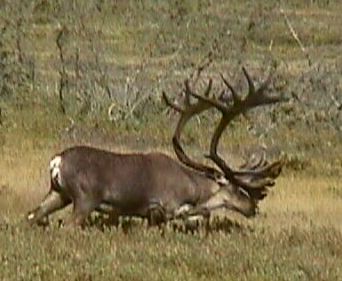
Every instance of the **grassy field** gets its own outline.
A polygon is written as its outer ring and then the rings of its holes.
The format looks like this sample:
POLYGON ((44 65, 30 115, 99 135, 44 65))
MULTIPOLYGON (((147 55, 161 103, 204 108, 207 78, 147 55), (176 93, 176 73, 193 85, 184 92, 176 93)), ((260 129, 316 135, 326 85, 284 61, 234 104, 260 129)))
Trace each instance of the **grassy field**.
POLYGON ((206 238, 202 232, 193 235, 175 232, 171 229, 167 229, 165 237, 161 237, 157 230, 147 230, 146 225, 132 224, 127 233, 123 228, 101 231, 94 227, 83 230, 74 230, 58 229, 57 224, 58 217, 65 218, 71 210, 64 211, 54 217, 52 226, 44 230, 39 228, 31 228, 22 221, 27 210, 35 206, 46 191, 48 181, 46 168, 43 164, 49 156, 50 151, 42 149, 40 154, 30 153, 7 153, 1 163, 1 180, 7 184, 1 187, 1 198, 2 218, 0 235, 1 247, 1 280, 157 280, 161 279, 170 280, 180 279, 191 280, 339 280, 341 276, 341 263, 342 249, 340 241, 342 232, 341 184, 338 177, 304 176, 299 173, 287 172, 280 180, 273 192, 261 205, 261 213, 255 219, 247 220, 230 213, 229 218, 239 224, 230 228, 227 221, 213 222, 213 228, 217 228, 206 238))
MULTIPOLYGON (((0 76, 0 280, 86 280, 342 280, 342 161, 341 92, 342 88, 341 1, 310 0, 272 1, 210 1, 204 0, 188 1, 87 1, 33 1, 0 1, 0 76), (176 232, 169 226, 163 238, 157 229, 150 229, 138 222, 125 222, 118 228, 101 230, 91 226, 84 230, 59 229, 58 220, 67 218, 71 210, 67 209, 53 216, 51 226, 45 229, 28 226, 24 220, 25 214, 37 205, 48 189, 48 163, 53 154, 73 144, 86 144, 117 151, 140 151, 159 150, 173 155, 170 141, 176 119, 161 102, 161 93, 163 89, 176 98, 183 80, 191 75, 208 53, 213 53, 213 62, 202 74, 218 78, 218 72, 224 72, 239 90, 244 89, 240 65, 247 65, 257 82, 266 76, 266 64, 275 63, 278 67, 271 88, 292 98, 288 104, 250 114, 249 120, 241 119, 234 122, 222 139, 220 152, 233 163, 237 163, 246 149, 262 144, 286 155, 286 166, 275 187, 260 205, 260 215, 250 220, 232 213, 220 214, 212 222, 212 231, 206 238, 203 229, 194 234, 176 232), (297 34, 304 50, 298 45, 293 32, 297 34), (114 111, 108 114, 108 108, 114 103, 114 111)), ((210 119, 217 116, 213 114, 193 122, 185 134, 184 141, 189 152, 200 160, 206 151, 213 123, 210 119)), ((197 88, 204 88, 202 79, 197 88)))
MULTIPOLYGON (((179 233, 168 227, 164 238, 156 229, 148 230, 146 225, 131 223, 126 226, 102 231, 93 226, 82 230, 58 229, 58 219, 65 219, 70 213, 70 209, 58 213, 52 219, 52 225, 44 230, 37 227, 30 228, 24 221, 24 216, 28 210, 36 206, 47 191, 48 185, 47 161, 56 148, 52 146, 47 149, 34 149, 26 142, 22 148, 5 152, 0 163, 2 185, 0 193, 1 219, 0 240, 1 280, 187 280, 340 280, 342 273, 342 248, 340 243, 342 236, 342 188, 339 176, 324 176, 308 174, 287 169, 274 189, 260 207, 260 213, 256 218, 248 220, 231 213, 226 214, 230 221, 224 220, 223 213, 218 214, 219 220, 212 220, 212 232, 206 238, 203 230, 194 234, 179 233)), ((117 150, 111 145, 101 146, 117 150)))

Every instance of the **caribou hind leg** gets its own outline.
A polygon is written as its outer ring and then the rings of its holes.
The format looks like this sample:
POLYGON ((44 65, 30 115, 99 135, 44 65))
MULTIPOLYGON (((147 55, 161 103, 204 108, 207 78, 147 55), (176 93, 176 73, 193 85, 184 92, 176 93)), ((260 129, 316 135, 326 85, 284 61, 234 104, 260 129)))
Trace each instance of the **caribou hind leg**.
POLYGON ((68 227, 73 226, 83 226, 85 221, 87 218, 91 213, 91 212, 95 210, 97 206, 96 206, 95 202, 83 194, 79 194, 73 201, 73 213, 72 213, 70 218, 67 222, 66 224, 68 227))
POLYGON ((65 207, 72 202, 72 201, 56 191, 51 189, 45 197, 40 205, 35 209, 29 212, 27 216, 27 219, 30 224, 34 224, 36 223, 42 225, 48 224, 47 223, 47 219, 48 215, 61 209, 65 207))

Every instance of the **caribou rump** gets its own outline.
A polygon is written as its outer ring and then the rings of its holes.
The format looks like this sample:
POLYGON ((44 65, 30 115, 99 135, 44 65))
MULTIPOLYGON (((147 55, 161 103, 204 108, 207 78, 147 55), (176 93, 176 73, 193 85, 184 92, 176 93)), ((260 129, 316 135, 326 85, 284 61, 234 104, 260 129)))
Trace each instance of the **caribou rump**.
POLYGON ((279 176, 283 164, 281 160, 269 163, 265 159, 263 153, 258 161, 251 160, 237 170, 232 169, 217 152, 217 147, 222 134, 231 120, 255 107, 285 101, 283 97, 276 95, 266 95, 265 91, 270 81, 270 74, 257 90, 247 71, 243 67, 243 71, 250 89, 245 97, 241 97, 222 75, 223 82, 231 92, 231 100, 225 100, 211 96, 212 82, 211 78, 203 95, 199 95, 191 89, 189 79, 184 82, 185 101, 182 107, 171 102, 167 95, 163 91, 163 97, 166 104, 176 110, 180 115, 172 141, 178 161, 163 153, 128 153, 120 154, 86 146, 77 146, 69 148, 54 156, 50 163, 50 190, 38 207, 28 213, 27 220, 32 224, 43 222, 52 213, 63 208, 72 203, 73 210, 68 225, 82 225, 93 210, 117 216, 136 216, 147 218, 150 224, 159 224, 173 218, 201 215, 208 218, 212 210, 219 208, 223 208, 236 211, 247 217, 255 216, 258 206, 258 202, 266 196, 269 188, 275 184, 275 179, 279 176), (181 133, 189 120, 194 116, 214 107, 222 113, 222 117, 213 134, 208 157, 217 167, 211 166, 192 160, 184 151, 180 142, 181 133), (198 100, 193 102, 190 98, 198 100))

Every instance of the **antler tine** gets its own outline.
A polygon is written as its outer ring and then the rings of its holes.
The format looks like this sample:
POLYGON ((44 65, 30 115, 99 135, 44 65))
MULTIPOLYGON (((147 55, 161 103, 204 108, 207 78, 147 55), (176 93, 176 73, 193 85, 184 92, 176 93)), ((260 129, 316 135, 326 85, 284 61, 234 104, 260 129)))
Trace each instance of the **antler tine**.
POLYGON ((263 93, 269 85, 271 81, 272 75, 271 71, 270 71, 267 77, 264 82, 262 82, 258 89, 257 88, 256 94, 261 93, 263 93))
MULTIPOLYGON (((184 81, 185 87, 185 95, 186 93, 185 105, 188 107, 192 106, 191 105, 190 100, 190 96, 196 97, 199 101, 197 102, 203 101, 202 96, 197 94, 191 90, 191 88, 189 84, 189 80, 188 79, 184 81)), ((208 85, 204 93, 204 97, 208 98, 211 90, 212 89, 212 85, 213 81, 212 78, 210 78, 208 84, 208 85)))
POLYGON ((254 95, 256 91, 255 92, 255 87, 253 82, 249 74, 244 66, 243 65, 242 69, 245 76, 247 80, 249 88, 249 94, 247 95, 254 95))
POLYGON ((241 102, 241 101, 238 95, 233 87, 224 77, 222 73, 220 73, 220 76, 224 83, 231 92, 232 94, 234 103, 238 103, 241 102))
POLYGON ((268 165, 268 162, 266 158, 266 154, 265 150, 263 150, 262 157, 260 159, 259 164, 254 168, 260 167, 264 167, 268 165))
POLYGON ((207 96, 205 96, 199 95, 193 92, 192 91, 191 95, 196 98, 198 99, 198 101, 204 102, 209 107, 215 107, 221 111, 222 112, 226 112, 228 111, 226 105, 222 102, 218 101, 217 99, 211 98, 207 96))
POLYGON ((184 112, 184 109, 175 104, 176 103, 171 102, 169 98, 165 92, 163 91, 162 93, 162 97, 164 101, 168 106, 172 108, 176 111, 180 113, 184 112))
POLYGON ((205 98, 206 97, 209 97, 210 92, 212 88, 212 85, 213 81, 211 77, 209 80, 209 81, 208 85, 204 93, 205 98))
POLYGON ((184 81, 185 89, 185 98, 184 103, 186 107, 189 107, 191 105, 190 100, 190 94, 191 96, 193 92, 192 91, 189 84, 189 79, 187 79, 184 81))
POLYGON ((245 163, 240 166, 240 169, 245 169, 254 170, 261 167, 265 167, 267 164, 265 152, 263 149, 260 157, 256 158, 256 154, 254 152, 245 163))
POLYGON ((247 81, 249 89, 246 97, 243 102, 246 109, 247 111, 250 107, 251 108, 263 105, 272 104, 279 102, 284 102, 289 100, 281 96, 276 95, 270 96, 265 94, 265 90, 269 85, 271 81, 272 75, 271 70, 268 75, 268 76, 264 82, 262 82, 262 83, 258 89, 257 88, 256 90, 253 82, 248 72, 245 67, 242 67, 242 69, 247 81))
POLYGON ((264 166, 258 167, 252 170, 248 169, 244 167, 244 169, 237 171, 235 171, 235 175, 238 176, 258 176, 263 177, 267 176, 268 177, 275 178, 278 176, 283 165, 283 161, 282 160, 278 160, 278 161, 273 162, 264 166))

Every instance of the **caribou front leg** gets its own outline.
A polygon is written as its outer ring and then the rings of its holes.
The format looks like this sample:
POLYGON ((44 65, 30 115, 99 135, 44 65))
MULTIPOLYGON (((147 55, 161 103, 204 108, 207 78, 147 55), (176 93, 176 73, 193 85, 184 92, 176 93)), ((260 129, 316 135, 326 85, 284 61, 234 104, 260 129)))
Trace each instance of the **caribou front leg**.
POLYGON ((44 218, 47 218, 49 214, 61 209, 68 205, 72 201, 65 196, 64 196, 60 193, 51 189, 45 197, 40 205, 35 209, 29 212, 26 218, 31 225, 36 223, 42 225, 47 223, 44 222, 44 218))
POLYGON ((148 227, 154 226, 158 226, 158 227, 161 231, 161 235, 163 236, 165 235, 165 231, 167 220, 166 210, 164 206, 163 206, 161 202, 151 202, 148 208, 147 213, 148 227))
MULTIPOLYGON (((197 221, 198 222, 199 217, 202 217, 204 221, 205 233, 206 237, 209 233, 210 231, 210 224, 211 210, 206 206, 198 206, 191 209, 187 212, 183 214, 183 218, 185 218, 186 228, 186 230, 190 230, 193 234, 194 230, 193 221, 197 221)), ((198 223, 194 226, 198 227, 198 223)))
POLYGON ((199 227, 199 220, 203 217, 206 234, 206 235, 209 233, 210 229, 210 210, 205 206, 200 205, 198 206, 194 206, 190 204, 184 204, 179 208, 175 210, 173 218, 176 219, 180 219, 183 221, 184 225, 184 230, 187 234, 187 232, 191 232, 193 234, 199 227))
MULTIPOLYGON (((188 205, 183 206, 177 211, 179 212, 178 216, 180 216, 186 221, 191 221, 195 218, 199 217, 203 217, 206 234, 207 236, 210 231, 210 218, 212 212, 219 209, 223 209, 237 211, 241 213, 246 216, 247 209, 245 205, 248 205, 248 210, 250 213, 250 208, 249 203, 243 202, 242 198, 234 198, 237 196, 234 194, 230 194, 227 190, 222 189, 222 190, 218 192, 205 202, 199 205, 192 207, 188 205)), ((249 202, 249 198, 246 198, 246 201, 249 202)))

